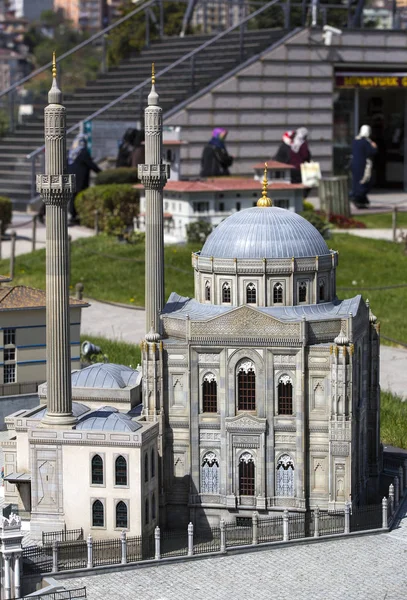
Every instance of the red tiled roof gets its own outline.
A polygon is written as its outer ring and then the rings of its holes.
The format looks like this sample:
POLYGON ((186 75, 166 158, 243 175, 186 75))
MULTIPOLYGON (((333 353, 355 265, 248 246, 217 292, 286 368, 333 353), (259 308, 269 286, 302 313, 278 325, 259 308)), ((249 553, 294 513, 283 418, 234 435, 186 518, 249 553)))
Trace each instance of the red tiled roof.
MULTIPOLYGON (((5 310, 11 310, 29 308, 41 308, 46 306, 46 295, 45 291, 25 286, 18 286, 8 287, 0 287, 0 311, 5 310)), ((90 306, 87 302, 70 297, 69 302, 71 306, 78 306, 83 307, 90 306)))
MULTIPOLYGON (((174 181, 170 180, 166 182, 165 191, 170 192, 190 193, 209 192, 248 191, 258 191, 260 197, 262 188, 260 182, 252 178, 219 177, 217 178, 189 181, 188 180, 174 181)), ((273 182, 268 185, 268 190, 279 190, 302 189, 304 188, 303 184, 293 184, 285 182, 273 182)), ((136 184, 136 188, 143 189, 142 184, 136 184)))
MULTIPOLYGON (((283 163, 273 160, 269 160, 268 162, 267 160, 268 169, 291 169, 295 168, 293 166, 289 164, 283 163)), ((267 161, 263 161, 265 162, 258 163, 253 166, 254 169, 264 169, 265 163, 267 161)))

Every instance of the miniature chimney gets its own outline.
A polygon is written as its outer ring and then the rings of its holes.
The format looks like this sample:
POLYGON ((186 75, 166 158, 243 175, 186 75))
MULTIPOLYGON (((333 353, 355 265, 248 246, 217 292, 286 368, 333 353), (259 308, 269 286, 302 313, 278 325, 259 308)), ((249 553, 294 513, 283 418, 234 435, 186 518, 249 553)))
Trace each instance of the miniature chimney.
POLYGON ((47 360, 47 412, 41 424, 48 427, 63 427, 75 425, 76 419, 72 413, 70 342, 69 285, 69 254, 67 220, 67 205, 71 196, 75 189, 75 176, 67 174, 66 161, 66 110, 62 103, 62 94, 56 79, 56 63, 54 52, 52 73, 53 81, 48 96, 49 103, 44 112, 45 152, 45 175, 37 175, 37 188, 46 206, 46 338, 47 360))

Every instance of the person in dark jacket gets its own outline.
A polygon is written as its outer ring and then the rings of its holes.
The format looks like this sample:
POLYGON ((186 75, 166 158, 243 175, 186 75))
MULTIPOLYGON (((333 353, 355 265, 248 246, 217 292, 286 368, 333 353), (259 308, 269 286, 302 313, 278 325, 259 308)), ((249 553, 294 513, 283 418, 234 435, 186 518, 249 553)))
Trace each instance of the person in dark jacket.
POLYGON ((101 170, 93 161, 87 147, 86 135, 78 134, 74 139, 68 154, 68 172, 76 175, 76 190, 72 197, 68 206, 68 210, 70 214, 70 225, 78 224, 78 220, 75 205, 75 199, 77 194, 89 187, 90 170, 98 174, 101 170))
POLYGON ((290 151, 294 135, 294 132, 289 130, 284 133, 282 137, 282 141, 275 156, 274 155, 274 160, 286 164, 290 164, 290 151))
POLYGON ((301 164, 305 162, 310 162, 311 158, 311 154, 308 145, 307 139, 308 135, 308 131, 304 126, 296 130, 290 149, 290 158, 289 163, 294 167, 291 171, 291 183, 302 183, 301 170, 301 164))
POLYGON ((233 157, 229 155, 226 149, 225 141, 228 131, 223 128, 215 128, 212 133, 212 137, 208 144, 204 148, 201 159, 201 177, 227 176, 230 175, 229 168, 233 162, 233 157))
POLYGON ((131 155, 131 167, 137 168, 139 164, 145 164, 145 147, 144 143, 145 139, 145 134, 144 130, 137 130, 134 137, 133 142, 134 149, 131 155))
POLYGON ((119 146, 118 157, 117 155, 116 166, 117 168, 124 167, 132 167, 132 155, 135 148, 135 139, 137 135, 137 129, 133 128, 128 128, 125 132, 122 140, 119 146))
POLYGON ((352 183, 352 193, 351 191, 352 200, 357 208, 364 208, 368 207, 370 203, 367 194, 371 187, 371 181, 373 162, 373 158, 377 151, 377 145, 370 139, 371 129, 368 125, 363 125, 360 130, 359 135, 352 141, 352 157, 351 161, 352 183))

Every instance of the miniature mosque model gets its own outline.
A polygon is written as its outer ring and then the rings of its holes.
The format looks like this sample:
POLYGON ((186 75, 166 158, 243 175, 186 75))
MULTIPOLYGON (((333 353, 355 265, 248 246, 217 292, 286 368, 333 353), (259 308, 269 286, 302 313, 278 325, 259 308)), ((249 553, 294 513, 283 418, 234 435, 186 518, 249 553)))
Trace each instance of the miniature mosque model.
POLYGON ((191 520, 197 528, 252 516, 254 510, 262 518, 276 515, 286 507, 295 512, 306 509, 339 510, 350 500, 354 505, 371 502, 378 490, 381 455, 379 439, 379 324, 361 295, 341 301, 336 297, 337 252, 330 250, 317 230, 297 213, 271 205, 265 176, 262 194, 255 207, 236 212, 219 224, 192 259, 196 296, 191 299, 172 293, 166 303, 164 297, 163 191, 170 169, 162 160, 162 116, 154 75, 145 113, 146 163, 138 168, 146 193, 146 334, 142 345, 142 370, 133 375, 119 365, 93 365, 84 373, 70 375, 66 206, 75 182, 65 171, 65 112, 55 74, 45 113, 46 174, 38 177, 38 188, 47 206, 47 387, 41 391, 42 404, 34 410, 17 412, 6 420, 11 438, 5 443, 6 495, 31 514, 33 531, 83 527, 85 535, 110 538, 123 528, 135 535, 148 533, 158 524, 167 528, 183 527, 191 520), (142 384, 140 414, 135 416, 139 395, 128 390, 142 384), (76 385, 81 386, 73 404, 71 384, 76 385))

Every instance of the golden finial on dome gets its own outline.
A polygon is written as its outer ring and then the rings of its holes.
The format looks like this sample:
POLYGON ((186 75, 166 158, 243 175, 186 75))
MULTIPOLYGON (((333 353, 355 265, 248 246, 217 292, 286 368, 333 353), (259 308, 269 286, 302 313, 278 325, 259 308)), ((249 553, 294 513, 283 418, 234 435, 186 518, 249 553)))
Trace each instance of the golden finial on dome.
POLYGON ((56 53, 57 52, 53 51, 52 66, 52 77, 55 78, 56 78, 57 74, 56 57, 56 53))
POLYGON ((264 175, 262 183, 262 197, 258 199, 257 206, 260 207, 271 207, 272 203, 271 199, 267 196, 268 187, 268 183, 267 172, 268 166, 265 162, 264 175))
POLYGON ((152 81, 152 85, 156 84, 155 83, 155 64, 153 61, 152 66, 152 78, 151 76, 152 81))

